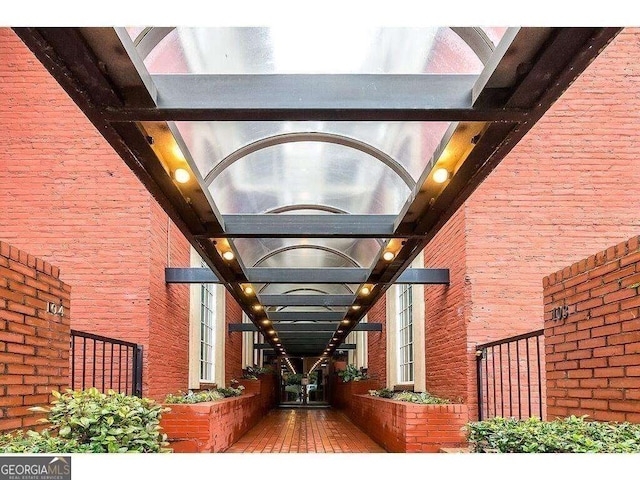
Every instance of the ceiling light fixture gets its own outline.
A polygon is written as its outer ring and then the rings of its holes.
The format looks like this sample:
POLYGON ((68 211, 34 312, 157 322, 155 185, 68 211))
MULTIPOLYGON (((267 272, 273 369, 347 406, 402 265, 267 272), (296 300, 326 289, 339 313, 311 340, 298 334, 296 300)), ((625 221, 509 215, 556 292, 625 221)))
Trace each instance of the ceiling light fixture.
POLYGON ((252 305, 254 306, 252 307, 254 311, 261 311, 263 308, 261 304, 254 304, 256 305, 252 305))
POLYGON ((447 169, 443 168, 439 168, 434 171, 433 175, 433 179, 435 183, 441 184, 445 182, 449 179, 449 175, 450 175, 447 169))
POLYGON ((347 319, 343 319, 341 323, 345 325, 347 325, 351 322, 347 319))
POLYGON ((359 305, 352 305, 351 308, 352 310, 356 311, 360 309, 362 307, 359 305))
POLYGON ((391 251, 387 250, 388 251, 385 251, 383 255, 383 259, 386 261, 390 261, 394 259, 395 257, 395 253, 391 251))
POLYGON ((253 294, 254 290, 253 289, 251 286, 246 286, 244 289, 244 293, 248 295, 249 295, 253 294))
POLYGON ((187 170, 182 168, 179 168, 174 171, 174 175, 173 175, 176 182, 183 184, 187 183, 190 179, 191 175, 190 174, 187 170))
POLYGON ((365 296, 369 295, 371 293, 371 289, 369 287, 365 286, 360 290, 360 292, 361 294, 365 296))
POLYGON ((234 253, 230 250, 226 250, 222 255, 225 260, 230 261, 234 259, 235 257, 234 253))

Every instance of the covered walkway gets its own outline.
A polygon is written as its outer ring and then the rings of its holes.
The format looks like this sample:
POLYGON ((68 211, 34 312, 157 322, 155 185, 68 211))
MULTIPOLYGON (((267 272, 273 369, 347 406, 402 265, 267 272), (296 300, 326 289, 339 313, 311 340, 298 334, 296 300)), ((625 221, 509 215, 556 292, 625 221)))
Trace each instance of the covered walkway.
POLYGON ((331 409, 277 409, 272 411, 258 424, 227 450, 228 453, 382 453, 386 451, 363 432, 341 413, 331 409))

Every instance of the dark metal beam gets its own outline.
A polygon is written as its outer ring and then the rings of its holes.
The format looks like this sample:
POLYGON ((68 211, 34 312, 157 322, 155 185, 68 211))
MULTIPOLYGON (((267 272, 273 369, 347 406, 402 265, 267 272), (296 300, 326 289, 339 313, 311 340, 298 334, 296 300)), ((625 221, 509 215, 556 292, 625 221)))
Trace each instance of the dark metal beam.
MULTIPOLYGON (((263 215, 223 215, 224 236, 234 238, 377 238, 388 238, 401 235, 394 234, 396 215, 308 215, 267 214, 263 215)), ((218 233, 211 236, 220 236, 218 233)))
POLYGON ((208 112, 208 119, 214 119, 221 113, 243 112, 252 111, 256 112, 311 111, 324 111, 328 113, 336 111, 393 111, 471 110, 471 93, 478 75, 452 74, 305 74, 236 75, 195 74, 156 74, 151 77, 157 89, 157 109, 125 109, 110 120, 180 120, 181 114, 195 111, 208 112))
POLYGON ((210 269, 206 268, 165 268, 165 283, 214 284, 223 283, 210 269))
MULTIPOLYGON (((318 345, 310 345, 308 349, 303 345, 292 345, 292 348, 287 348, 287 344, 283 344, 284 349, 289 353, 298 353, 302 352, 309 353, 315 353, 319 354, 323 352, 326 347, 326 344, 318 345)), ((343 344, 339 346, 331 347, 337 350, 356 350, 356 344, 343 344)), ((254 349, 264 350, 269 349, 273 349, 272 345, 268 343, 258 343, 254 345, 254 349)))
POLYGON ((258 299, 263 306, 349 306, 353 304, 355 299, 355 295, 339 295, 329 294, 325 295, 321 294, 313 295, 293 294, 267 295, 261 294, 258 299))
MULTIPOLYGON (((280 335, 290 332, 317 332, 321 331, 330 332, 335 332, 340 325, 338 322, 324 322, 326 323, 284 324, 275 323, 274 326, 280 335)), ((260 331, 258 327, 251 323, 244 323, 240 324, 229 324, 228 329, 229 332, 255 332, 260 331)), ((378 323, 358 323, 351 331, 364 331, 369 332, 382 331, 382 324, 378 323)))
MULTIPOLYGON (((248 281, 255 283, 277 283, 294 284, 321 283, 328 284, 363 283, 368 277, 368 269, 350 268, 247 268, 248 281)), ((165 283, 224 283, 207 268, 165 268, 165 283)), ((416 268, 406 270, 398 277, 394 283, 401 284, 450 284, 449 269, 427 269, 416 268)), ((271 302, 280 301, 279 297, 284 297, 284 295, 273 296, 261 294, 260 298, 267 298, 271 302)), ((275 303, 263 303, 263 305, 286 306, 295 304, 275 303)), ((347 295, 338 295, 335 300, 346 302, 347 295)), ((317 303, 317 305, 337 306, 342 305, 351 305, 346 303, 340 304, 317 303)), ((297 301, 303 302, 306 295, 294 295, 300 297, 297 301)), ((322 295, 313 295, 319 302, 322 295)), ((309 303, 298 303, 297 305, 316 305, 309 303)), ((293 295, 286 295, 287 299, 293 297, 293 295)), ((373 283, 378 283, 373 279, 373 283)))
POLYGON ((275 312, 267 311, 266 313, 268 318, 274 322, 285 321, 313 321, 311 322, 320 321, 339 321, 343 319, 346 313, 342 312, 329 311, 313 312, 299 312, 281 311, 275 312))

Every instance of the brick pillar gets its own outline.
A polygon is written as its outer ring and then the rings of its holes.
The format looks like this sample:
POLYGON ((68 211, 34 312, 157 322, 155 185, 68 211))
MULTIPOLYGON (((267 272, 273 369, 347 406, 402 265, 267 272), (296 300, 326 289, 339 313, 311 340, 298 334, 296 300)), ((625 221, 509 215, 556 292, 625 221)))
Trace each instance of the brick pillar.
POLYGON ((0 242, 0 432, 35 426, 40 415, 35 415, 27 408, 40 405, 44 406, 50 402, 52 390, 63 390, 69 386, 70 306, 70 287, 59 280, 59 269, 4 242, 0 242))
POLYGON ((572 415, 588 415, 594 420, 640 422, 640 257, 639 236, 591 256, 545 278, 543 282, 544 289, 548 418, 572 415))

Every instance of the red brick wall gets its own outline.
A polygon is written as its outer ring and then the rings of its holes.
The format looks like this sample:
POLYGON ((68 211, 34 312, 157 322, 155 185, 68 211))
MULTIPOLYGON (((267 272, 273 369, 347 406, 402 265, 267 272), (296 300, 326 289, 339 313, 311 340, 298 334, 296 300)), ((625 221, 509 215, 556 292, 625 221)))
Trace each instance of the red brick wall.
POLYGON ((238 333, 229 333, 228 326, 233 323, 237 324, 242 322, 242 311, 240 307, 233 297, 227 292, 225 292, 225 307, 226 311, 225 322, 225 382, 226 386, 230 385, 230 381, 234 378, 238 380, 242 377, 242 335, 238 333))
POLYGON ((640 422, 640 237, 634 237, 628 241, 620 243, 574 264, 544 278, 544 313, 546 342, 547 396, 549 417, 576 415, 588 415, 595 420, 640 422), (567 307, 568 317, 559 319, 553 318, 552 309, 567 307))
MULTIPOLYGON (((185 389, 188 377, 189 346, 189 285, 166 284, 164 280, 164 269, 167 265, 176 266, 188 266, 190 262, 190 246, 156 201, 151 203, 152 215, 151 250, 150 254, 151 270, 149 278, 150 286, 149 337, 148 371, 153 375, 148 385, 148 396, 162 399, 167 393, 185 389)), ((147 377, 143 371, 143 378, 147 377)))
POLYGON ((19 428, 33 427, 40 415, 35 415, 27 409, 37 405, 44 406, 50 402, 52 390, 62 391, 69 386, 70 297, 70 287, 59 279, 59 269, 4 242, 0 242, 0 433, 19 428), (64 315, 60 317, 47 312, 47 302, 64 305, 64 315))
POLYGON ((386 369, 386 296, 383 296, 370 310, 367 315, 368 323, 377 323, 382 324, 382 332, 367 332, 368 362, 368 375, 372 378, 378 380, 382 385, 386 385, 387 380, 386 369))
MULTIPOLYGON (((163 280, 167 257, 166 217, 148 192, 45 69, 10 29, 0 29, 0 128, 4 133, 0 138, 0 221, 0 238, 61 267, 63 280, 74 289, 74 309, 73 328, 143 344, 145 352, 144 394, 161 397, 165 392, 187 387, 186 342, 186 329, 188 301, 188 289, 182 286, 165 287, 163 280)), ((189 266, 188 244, 176 227, 171 229, 172 266, 189 266)))
POLYGON ((449 268, 451 282, 449 286, 434 285, 425 287, 425 348, 426 390, 432 394, 453 400, 466 400, 467 396, 466 386, 468 382, 467 364, 468 360, 466 331, 470 309, 470 288, 465 266, 467 241, 465 226, 465 210, 459 210, 429 244, 424 252, 425 268, 449 268))

